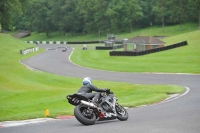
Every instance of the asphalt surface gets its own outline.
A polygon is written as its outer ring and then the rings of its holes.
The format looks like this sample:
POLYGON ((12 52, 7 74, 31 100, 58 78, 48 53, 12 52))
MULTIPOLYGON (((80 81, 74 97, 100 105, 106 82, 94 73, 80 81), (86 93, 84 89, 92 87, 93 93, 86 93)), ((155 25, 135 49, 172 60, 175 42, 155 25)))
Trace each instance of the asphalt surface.
MULTIPOLYGON (((88 76, 96 80, 105 80, 121 82, 127 82, 137 84, 164 84, 179 85, 184 86, 190 88, 190 92, 181 97, 171 101, 154 105, 130 109, 128 111, 129 115, 129 119, 126 121, 121 121, 117 120, 98 122, 94 125, 90 126, 85 126, 79 123, 75 118, 64 120, 56 120, 33 124, 4 128, 0 128, 0 133, 65 133, 63 132, 72 133, 80 133, 78 132, 87 133, 103 133, 101 132, 110 133, 176 133, 200 133, 200 75, 186 74, 162 74, 140 73, 111 72, 107 71, 98 70, 82 67, 72 63, 69 58, 72 52, 72 48, 68 48, 67 52, 62 52, 61 48, 57 50, 49 50, 32 58, 23 61, 21 62, 35 69, 43 71, 71 77, 75 77, 82 78, 88 76)), ((40 47, 52 48, 53 47, 57 49, 58 45, 40 45, 40 47)))

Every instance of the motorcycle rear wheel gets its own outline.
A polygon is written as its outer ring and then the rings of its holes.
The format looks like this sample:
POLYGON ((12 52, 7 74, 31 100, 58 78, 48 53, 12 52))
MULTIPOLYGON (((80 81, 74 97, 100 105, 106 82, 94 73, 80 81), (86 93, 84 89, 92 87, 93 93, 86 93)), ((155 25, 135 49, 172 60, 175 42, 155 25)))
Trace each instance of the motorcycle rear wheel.
POLYGON ((74 114, 77 120, 84 125, 93 125, 96 121, 96 117, 93 111, 92 113, 91 110, 88 110, 87 107, 86 107, 82 105, 77 105, 74 110, 74 114))
POLYGON ((117 104, 116 107, 117 115, 117 119, 122 120, 120 121, 124 121, 128 119, 128 113, 126 109, 122 106, 119 104, 117 104))

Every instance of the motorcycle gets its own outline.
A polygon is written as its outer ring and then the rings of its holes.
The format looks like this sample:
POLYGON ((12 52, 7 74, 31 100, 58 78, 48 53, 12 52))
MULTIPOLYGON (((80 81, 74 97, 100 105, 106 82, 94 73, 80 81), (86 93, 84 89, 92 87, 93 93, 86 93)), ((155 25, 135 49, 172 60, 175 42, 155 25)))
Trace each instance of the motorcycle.
POLYGON ((85 95, 81 93, 77 93, 70 95, 69 95, 65 98, 67 98, 69 103, 75 106, 74 113, 75 117, 78 121, 84 125, 92 125, 97 121, 107 120, 118 119, 122 121, 126 121, 128 118, 128 113, 126 109, 118 103, 117 102, 118 99, 117 98, 114 93, 109 91, 110 92, 101 92, 101 97, 96 105, 91 102, 91 100, 84 96, 85 95))

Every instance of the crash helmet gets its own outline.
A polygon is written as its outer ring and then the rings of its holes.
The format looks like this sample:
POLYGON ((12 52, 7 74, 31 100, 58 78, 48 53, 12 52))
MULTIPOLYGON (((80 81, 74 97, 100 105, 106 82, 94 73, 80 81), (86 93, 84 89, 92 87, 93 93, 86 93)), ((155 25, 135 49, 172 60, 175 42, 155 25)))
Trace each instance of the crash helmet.
POLYGON ((92 79, 88 77, 85 77, 83 80, 83 85, 92 84, 92 79))

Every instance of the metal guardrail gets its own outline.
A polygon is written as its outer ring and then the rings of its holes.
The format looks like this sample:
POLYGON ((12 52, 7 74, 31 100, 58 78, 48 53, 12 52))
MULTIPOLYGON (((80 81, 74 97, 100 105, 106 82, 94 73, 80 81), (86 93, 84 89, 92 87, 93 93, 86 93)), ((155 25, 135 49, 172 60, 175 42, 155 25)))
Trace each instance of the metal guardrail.
POLYGON ((36 48, 31 48, 24 50, 20 50, 20 53, 24 55, 28 54, 29 53, 34 52, 39 50, 39 47, 34 47, 36 48))
POLYGON ((92 44, 97 43, 101 43, 104 41, 92 41, 78 42, 74 42, 60 41, 26 41, 27 43, 34 44, 92 44))

